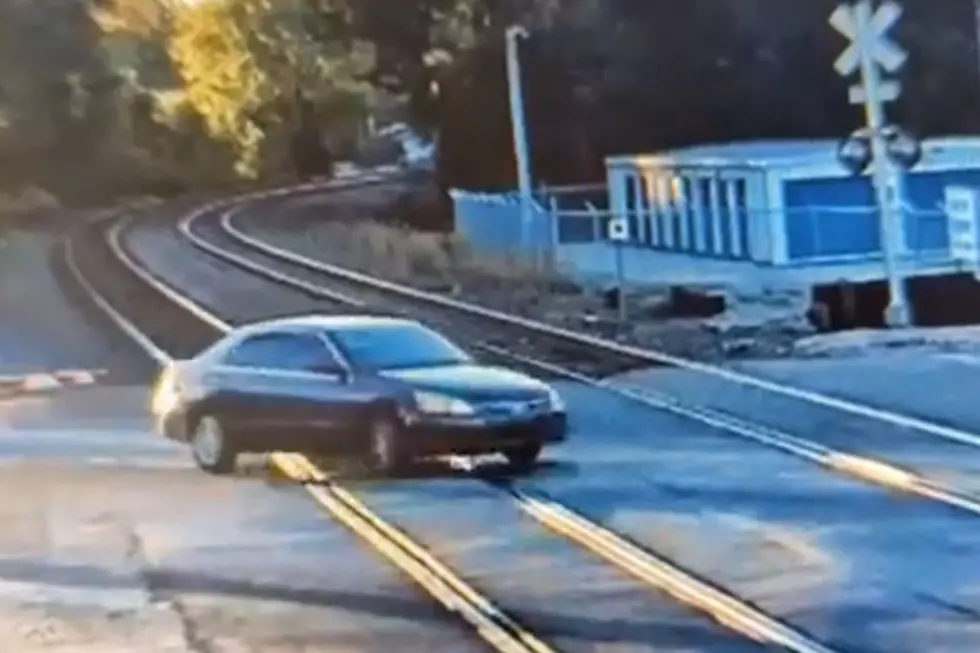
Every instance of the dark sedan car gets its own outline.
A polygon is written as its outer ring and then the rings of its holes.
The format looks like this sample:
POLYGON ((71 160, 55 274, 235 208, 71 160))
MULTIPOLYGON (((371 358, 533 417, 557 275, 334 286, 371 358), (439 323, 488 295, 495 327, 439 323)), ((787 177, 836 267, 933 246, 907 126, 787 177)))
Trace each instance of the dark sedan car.
POLYGON ((175 362, 162 372, 152 395, 152 408, 158 429, 166 437, 190 444, 196 464, 211 474, 232 471, 238 453, 284 451, 316 455, 361 457, 376 471, 389 471, 414 458, 451 454, 503 453, 514 465, 531 466, 545 445, 566 439, 565 405, 556 391, 541 381, 504 368, 482 365, 440 334, 416 322, 397 318, 365 316, 305 316, 272 320, 238 328, 193 359, 175 362))

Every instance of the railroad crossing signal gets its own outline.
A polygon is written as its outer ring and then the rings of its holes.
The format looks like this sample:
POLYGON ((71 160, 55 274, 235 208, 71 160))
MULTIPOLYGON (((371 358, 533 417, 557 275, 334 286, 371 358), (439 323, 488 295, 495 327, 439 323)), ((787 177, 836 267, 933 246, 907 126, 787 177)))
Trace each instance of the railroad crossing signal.
POLYGON ((872 0, 859 0, 853 4, 840 5, 831 15, 829 21, 832 27, 850 40, 850 44, 834 63, 835 70, 844 78, 860 71, 860 83, 850 89, 849 98, 851 103, 863 105, 865 109, 867 141, 844 142, 839 152, 842 163, 856 173, 863 171, 868 156, 873 165, 873 177, 877 203, 880 211, 881 240, 890 300, 884 316, 888 326, 908 326, 910 318, 902 275, 897 263, 897 252, 903 239, 904 229, 901 207, 899 176, 894 164, 907 159, 908 167, 914 165, 921 153, 907 138, 889 137, 883 105, 898 98, 901 90, 897 81, 882 79, 882 73, 896 73, 905 63, 908 53, 891 41, 887 34, 901 17, 903 9, 892 0, 886 0, 875 10, 872 0))
POLYGON ((863 0, 856 5, 841 5, 832 14, 829 20, 831 26, 852 42, 834 62, 834 69, 845 78, 861 70, 863 83, 850 88, 850 101, 854 104, 863 104, 869 101, 867 85, 877 81, 874 95, 880 103, 894 101, 900 94, 900 86, 897 81, 879 79, 879 74, 870 75, 876 80, 868 80, 869 68, 875 68, 874 74, 879 66, 888 73, 895 73, 902 68, 908 57, 907 52, 889 38, 888 33, 896 24, 904 13, 901 6, 890 0, 883 2, 873 14, 870 0, 863 0))
MULTIPOLYGON (((921 160, 923 153, 921 141, 914 135, 896 125, 888 125, 881 129, 878 135, 884 142, 886 154, 889 160, 900 169, 906 171, 915 167, 921 160)), ((856 131, 840 143, 838 150, 838 159, 854 175, 864 174, 873 159, 872 140, 875 136, 869 129, 865 128, 856 131)))

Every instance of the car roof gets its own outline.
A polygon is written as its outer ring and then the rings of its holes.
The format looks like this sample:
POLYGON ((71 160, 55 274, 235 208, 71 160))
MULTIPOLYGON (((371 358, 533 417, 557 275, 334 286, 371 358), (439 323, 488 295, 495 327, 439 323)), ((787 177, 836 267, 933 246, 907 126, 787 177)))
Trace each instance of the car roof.
POLYGON ((237 335, 246 335, 276 330, 306 331, 311 330, 339 331, 369 327, 384 326, 420 326, 419 322, 409 319, 391 316, 348 314, 308 314, 263 320, 242 326, 237 329, 237 335))

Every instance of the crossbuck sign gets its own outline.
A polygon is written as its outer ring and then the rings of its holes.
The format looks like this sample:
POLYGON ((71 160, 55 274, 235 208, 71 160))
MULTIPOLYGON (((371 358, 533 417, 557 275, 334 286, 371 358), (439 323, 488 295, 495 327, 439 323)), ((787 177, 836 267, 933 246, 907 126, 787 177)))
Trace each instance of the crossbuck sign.
POLYGON ((864 105, 866 120, 866 128, 870 136, 870 151, 878 206, 881 212, 881 241, 889 287, 890 302, 886 314, 886 323, 892 326, 907 326, 909 319, 908 304, 896 259, 904 228, 898 198, 899 183, 897 173, 888 160, 884 104, 896 100, 901 93, 898 81, 882 79, 882 73, 896 73, 905 63, 908 55, 901 47, 890 40, 888 33, 902 16, 902 8, 891 0, 884 0, 875 11, 872 0, 860 0, 854 4, 845 4, 838 7, 829 18, 829 24, 851 42, 834 63, 835 70, 845 78, 860 72, 860 82, 849 90, 850 103, 864 105))
POLYGON ((850 44, 834 63, 835 70, 843 77, 848 77, 860 71, 862 76, 862 83, 850 89, 850 101, 855 104, 863 104, 869 100, 868 87, 874 84, 873 94, 880 102, 889 102, 897 99, 900 93, 900 86, 897 81, 879 80, 878 67, 889 73, 897 73, 907 61, 907 52, 888 38, 888 33, 902 17, 902 7, 891 1, 883 2, 873 14, 870 0, 863 0, 856 5, 840 5, 830 17, 830 25, 848 39, 850 44))

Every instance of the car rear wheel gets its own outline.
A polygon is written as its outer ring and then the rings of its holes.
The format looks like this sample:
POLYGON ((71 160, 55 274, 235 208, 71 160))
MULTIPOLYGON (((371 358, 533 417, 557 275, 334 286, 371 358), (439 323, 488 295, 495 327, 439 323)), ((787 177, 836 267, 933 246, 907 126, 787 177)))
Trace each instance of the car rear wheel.
POLYGON ((221 475, 228 474, 234 471, 237 453, 218 419, 210 416, 205 416, 197 421, 190 440, 193 457, 198 467, 209 473, 221 475))
POLYGON ((368 431, 368 450, 366 458, 366 463, 369 470, 376 473, 388 474, 395 471, 406 463, 406 458, 401 438, 401 430, 397 421, 390 417, 377 417, 371 420, 368 431))
POLYGON ((511 465, 521 468, 527 468, 533 466, 538 459, 542 451, 542 445, 526 445, 508 450, 503 452, 511 465))

